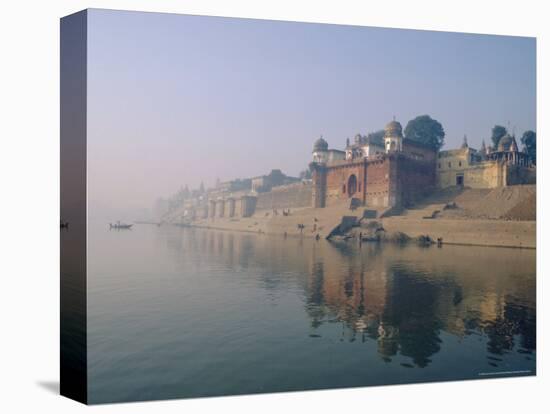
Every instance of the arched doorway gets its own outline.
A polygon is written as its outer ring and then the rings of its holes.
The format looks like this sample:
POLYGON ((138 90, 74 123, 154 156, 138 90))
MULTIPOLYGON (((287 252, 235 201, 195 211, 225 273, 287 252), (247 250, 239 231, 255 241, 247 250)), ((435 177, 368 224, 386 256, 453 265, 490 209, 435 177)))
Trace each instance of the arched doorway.
POLYGON ((348 179, 347 190, 348 188, 348 196, 351 197, 356 193, 357 189, 357 178, 353 173, 348 179))

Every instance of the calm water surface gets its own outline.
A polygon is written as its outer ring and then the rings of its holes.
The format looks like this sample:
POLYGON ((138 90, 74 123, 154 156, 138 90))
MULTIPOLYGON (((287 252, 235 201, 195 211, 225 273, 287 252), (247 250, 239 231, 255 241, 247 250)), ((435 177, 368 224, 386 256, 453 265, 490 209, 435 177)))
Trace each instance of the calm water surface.
POLYGON ((91 224, 89 237, 88 328, 89 397, 92 403, 315 389, 535 374, 536 345, 535 328, 535 250, 451 246, 423 248, 415 246, 336 244, 320 241, 221 231, 141 225, 129 231, 109 231, 107 226, 91 224))

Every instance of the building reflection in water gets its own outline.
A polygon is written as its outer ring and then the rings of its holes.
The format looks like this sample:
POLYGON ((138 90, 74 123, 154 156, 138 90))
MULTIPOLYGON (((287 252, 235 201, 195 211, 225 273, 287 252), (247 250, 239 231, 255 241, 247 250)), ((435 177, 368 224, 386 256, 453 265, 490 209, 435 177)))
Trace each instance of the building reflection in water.
MULTIPOLYGON (((411 360, 400 365, 420 368, 429 366, 433 357, 445 347, 443 335, 450 335, 459 340, 477 335, 486 339, 488 364, 497 368, 505 353, 515 352, 525 355, 525 359, 533 359, 536 348, 535 251, 531 250, 453 246, 422 248, 416 246, 336 244, 320 241, 208 230, 182 229, 186 237, 176 232, 164 240, 175 254, 184 250, 197 253, 197 260, 219 261, 219 265, 238 273, 242 269, 253 269, 258 277, 249 283, 260 283, 270 297, 275 298, 279 292, 301 292, 310 325, 305 333, 314 338, 322 338, 326 333, 323 326, 339 324, 339 342, 376 341, 379 357, 390 364, 398 354, 411 360)), ((175 260, 184 260, 182 255, 174 254, 175 260)))
POLYGON ((341 340, 354 341, 376 340, 379 356, 389 363, 397 353, 411 358, 412 366, 426 367, 443 346, 441 336, 445 332, 460 338, 470 335, 486 335, 489 365, 498 366, 498 356, 515 349, 520 353, 531 354, 536 349, 535 280, 535 251, 449 246, 443 249, 365 244, 361 247, 333 244, 320 249, 313 249, 307 307, 314 329, 325 323, 341 323, 343 327, 341 340))

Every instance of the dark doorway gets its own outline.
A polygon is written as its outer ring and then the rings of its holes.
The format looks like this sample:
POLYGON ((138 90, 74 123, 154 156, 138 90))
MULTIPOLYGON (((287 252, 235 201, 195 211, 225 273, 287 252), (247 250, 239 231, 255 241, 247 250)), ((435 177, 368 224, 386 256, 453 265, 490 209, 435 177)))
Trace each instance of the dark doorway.
POLYGON ((348 196, 351 197, 356 193, 357 189, 357 179, 355 175, 351 175, 348 180, 348 186, 347 184, 348 190, 348 196))
POLYGON ((464 176, 462 175, 457 175, 456 178, 456 185, 459 186, 463 186, 464 184, 464 176))

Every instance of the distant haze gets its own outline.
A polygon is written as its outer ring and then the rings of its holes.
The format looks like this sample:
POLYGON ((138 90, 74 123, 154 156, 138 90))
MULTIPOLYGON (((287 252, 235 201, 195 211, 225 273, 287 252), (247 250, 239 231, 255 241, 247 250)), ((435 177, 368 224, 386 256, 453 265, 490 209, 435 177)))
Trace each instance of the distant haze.
POLYGON ((535 129, 535 66, 536 44, 533 38, 480 35, 269 21, 99 10, 89 12, 88 61, 88 192, 91 205, 104 210, 149 208, 157 197, 170 195, 185 185, 195 189, 203 181, 208 188, 217 181, 262 175, 277 167, 288 175, 297 175, 310 161, 313 142, 322 134, 332 148, 344 148, 346 138, 380 129, 394 116, 403 126, 416 115, 428 114, 442 123, 446 132, 446 149, 459 146, 465 133, 472 147, 479 147, 483 137, 489 144, 490 130, 495 124, 510 125, 519 137, 527 129, 535 129))

